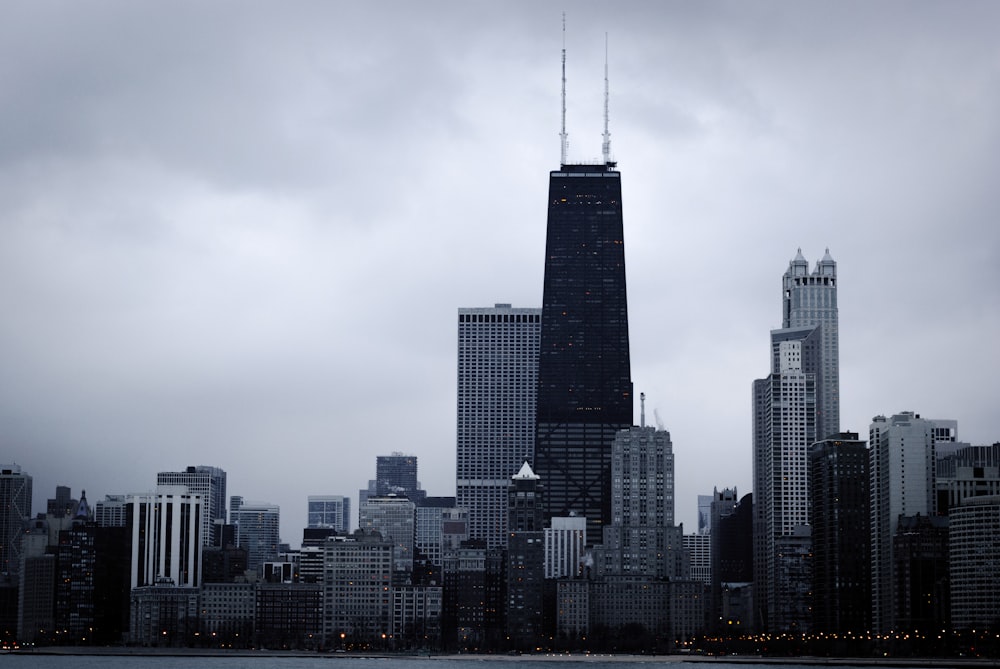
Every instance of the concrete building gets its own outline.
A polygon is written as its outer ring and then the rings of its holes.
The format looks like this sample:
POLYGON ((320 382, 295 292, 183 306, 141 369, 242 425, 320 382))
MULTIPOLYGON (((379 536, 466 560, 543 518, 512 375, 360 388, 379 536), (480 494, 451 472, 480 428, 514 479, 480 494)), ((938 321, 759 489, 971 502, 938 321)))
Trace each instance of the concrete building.
POLYGON ((688 557, 691 579, 705 584, 710 587, 712 582, 711 559, 711 538, 709 534, 685 534, 683 538, 683 545, 688 557))
POLYGON ((463 541, 468 540, 469 515, 467 510, 456 507, 456 497, 426 497, 415 507, 415 554, 428 564, 440 567, 445 552, 459 547, 463 541))
POLYGON ((200 634, 209 645, 214 648, 223 647, 244 648, 254 645, 254 627, 256 611, 256 584, 244 581, 242 582, 207 582, 203 584, 200 593, 200 634))
POLYGON ((130 588, 134 589, 147 586, 161 588, 168 582, 179 588, 198 588, 201 584, 202 525, 201 518, 203 501, 200 495, 190 493, 185 486, 159 486, 154 493, 129 495, 126 520, 131 536, 130 588))
POLYGON ((552 517, 549 527, 544 528, 544 549, 545 555, 544 578, 549 579, 573 578, 581 575, 584 559, 584 550, 587 544, 586 520, 583 516, 552 517))
POLYGON ((226 472, 218 467, 201 465, 186 467, 184 471, 170 472, 158 472, 157 477, 157 486, 186 486, 191 493, 200 495, 203 501, 202 526, 201 536, 204 546, 218 545, 217 535, 217 522, 226 523, 226 472))
POLYGON ((390 634, 393 599, 391 589, 393 584, 395 543, 382 538, 377 532, 368 532, 359 529, 349 537, 331 537, 324 546, 323 604, 323 635, 327 648, 367 648, 377 644, 386 635, 390 634))
POLYGON ((331 528, 342 535, 351 532, 351 506, 349 497, 338 495, 309 495, 307 501, 307 509, 308 515, 307 528, 331 528))
POLYGON ((858 439, 858 434, 848 432, 831 436, 812 445, 809 454, 809 487, 811 495, 811 511, 813 551, 813 631, 823 633, 842 633, 870 629, 871 598, 870 567, 869 455, 865 440, 858 439))
POLYGON ((536 308, 514 308, 509 304, 497 304, 491 308, 465 308, 458 311, 458 368, 456 501, 458 507, 469 510, 470 538, 485 540, 489 548, 505 548, 507 536, 507 490, 511 476, 516 473, 523 462, 534 460, 539 341, 541 328, 541 310, 536 308))
POLYGON ((952 508, 949 514, 949 558, 951 621, 954 628, 962 630, 986 629, 997 623, 1000 600, 1000 495, 965 498, 959 505, 952 508))
POLYGON ((0 573, 16 584, 21 560, 21 538, 27 523, 32 515, 32 477, 23 472, 17 464, 0 465, 0 573))
POLYGON ((414 563, 415 527, 416 505, 407 498, 391 495, 386 497, 372 497, 366 500, 360 509, 359 528, 367 533, 376 532, 386 541, 390 541, 394 546, 394 566, 399 571, 412 572, 414 563))
POLYGON ((939 445, 957 442, 957 421, 924 419, 912 412, 903 412, 887 418, 883 416, 874 416, 869 432, 871 532, 872 631, 883 633, 898 628, 899 618, 898 576, 895 572, 896 559, 892 551, 900 516, 936 516, 936 450, 939 445))
POLYGON ((240 496, 232 496, 230 503, 230 520, 235 528, 236 545, 247 550, 247 568, 252 571, 258 571, 264 562, 278 560, 280 537, 280 507, 271 503, 248 501, 240 496))

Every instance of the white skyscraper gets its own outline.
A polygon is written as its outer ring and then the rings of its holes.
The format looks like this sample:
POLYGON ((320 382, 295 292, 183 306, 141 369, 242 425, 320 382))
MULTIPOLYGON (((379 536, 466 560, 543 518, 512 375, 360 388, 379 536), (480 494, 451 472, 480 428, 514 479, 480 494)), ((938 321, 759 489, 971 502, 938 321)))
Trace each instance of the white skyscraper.
POLYGON ((870 426, 870 467, 872 623, 874 631, 885 632, 895 627, 893 548, 893 538, 896 533, 900 516, 928 516, 936 514, 935 488, 936 444, 957 441, 957 421, 924 419, 912 412, 902 412, 891 417, 875 416, 870 426))
POLYGON ((158 486, 155 492, 129 495, 127 505, 128 526, 131 532, 131 588, 160 585, 169 581, 172 586, 198 588, 201 584, 202 524, 203 500, 200 495, 191 493, 185 486, 158 486))
POLYGON ((808 484, 808 450, 815 441, 839 431, 839 357, 836 265, 828 251, 811 274, 800 249, 783 276, 782 328, 771 332, 771 368, 769 376, 753 383, 754 505, 754 592, 759 628, 763 631, 807 631, 811 620, 810 503, 808 484))
POLYGON ((511 478, 525 461, 533 462, 535 433, 538 362, 541 309, 512 308, 510 304, 498 304, 492 308, 460 309, 458 317, 458 375, 456 505, 469 511, 469 538, 485 540, 490 548, 505 547, 507 532, 507 493, 511 478))

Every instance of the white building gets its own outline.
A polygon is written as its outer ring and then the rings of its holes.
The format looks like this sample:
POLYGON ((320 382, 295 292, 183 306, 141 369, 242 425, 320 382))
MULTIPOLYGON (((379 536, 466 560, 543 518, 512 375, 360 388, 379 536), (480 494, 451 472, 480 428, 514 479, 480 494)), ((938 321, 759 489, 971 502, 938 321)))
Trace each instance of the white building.
POLYGON ((912 412, 902 412, 891 417, 875 416, 870 426, 870 470, 872 623, 874 632, 887 632, 895 627, 893 562, 892 547, 900 516, 931 515, 936 514, 935 488, 936 444, 955 442, 957 438, 957 422, 953 420, 928 420, 912 412))
POLYGON ((753 383, 754 505, 754 581, 759 630, 776 632, 808 629, 811 621, 811 593, 808 468, 808 450, 815 441, 839 432, 839 345, 836 266, 828 250, 811 274, 800 249, 783 276, 782 328, 771 332, 771 368, 769 376, 753 383))
POLYGON ((544 528, 544 578, 549 579, 572 578, 579 576, 584 556, 584 550, 587 541, 586 528, 586 518, 582 516, 571 516, 567 517, 552 517, 550 527, 544 528))
POLYGON ((128 495, 128 525, 131 531, 131 552, 130 585, 132 589, 148 586, 160 587, 168 581, 175 587, 198 588, 201 584, 202 526, 203 500, 201 496, 191 493, 185 486, 157 486, 156 492, 128 495))
POLYGON ((511 478, 525 461, 534 462, 539 343, 541 328, 541 310, 532 308, 512 308, 510 304, 498 304, 491 308, 460 309, 458 316, 458 369, 456 505, 469 511, 471 539, 485 540, 489 548, 505 548, 507 536, 507 491, 511 478))

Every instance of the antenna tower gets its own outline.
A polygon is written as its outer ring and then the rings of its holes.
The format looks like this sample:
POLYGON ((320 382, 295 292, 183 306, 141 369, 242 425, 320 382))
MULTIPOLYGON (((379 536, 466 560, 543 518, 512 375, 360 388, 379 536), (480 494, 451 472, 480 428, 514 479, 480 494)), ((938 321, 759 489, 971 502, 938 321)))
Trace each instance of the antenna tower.
POLYGON ((561 144, 561 166, 567 164, 568 141, 568 135, 566 131, 566 15, 563 11, 562 20, 562 36, 563 40, 562 53, 562 83, 561 106, 561 130, 560 134, 561 144))
POLYGON ((608 66, 608 36, 606 32, 605 56, 604 81, 605 86, 604 95, 604 129, 602 146, 603 160, 605 165, 610 164, 610 143, 609 120, 609 89, 608 66))

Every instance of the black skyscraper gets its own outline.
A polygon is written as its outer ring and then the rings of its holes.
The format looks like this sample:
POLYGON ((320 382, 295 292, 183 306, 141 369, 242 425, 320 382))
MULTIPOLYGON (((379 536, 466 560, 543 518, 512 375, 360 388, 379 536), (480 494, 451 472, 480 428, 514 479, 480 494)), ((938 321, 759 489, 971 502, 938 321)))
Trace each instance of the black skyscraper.
POLYGON ((611 451, 615 433, 632 425, 633 408, 630 366, 620 174, 612 161, 599 165, 566 165, 550 174, 550 180, 537 407, 537 434, 534 468, 546 485, 547 517, 575 512, 587 516, 589 536, 600 541, 600 528, 610 522, 611 451))

